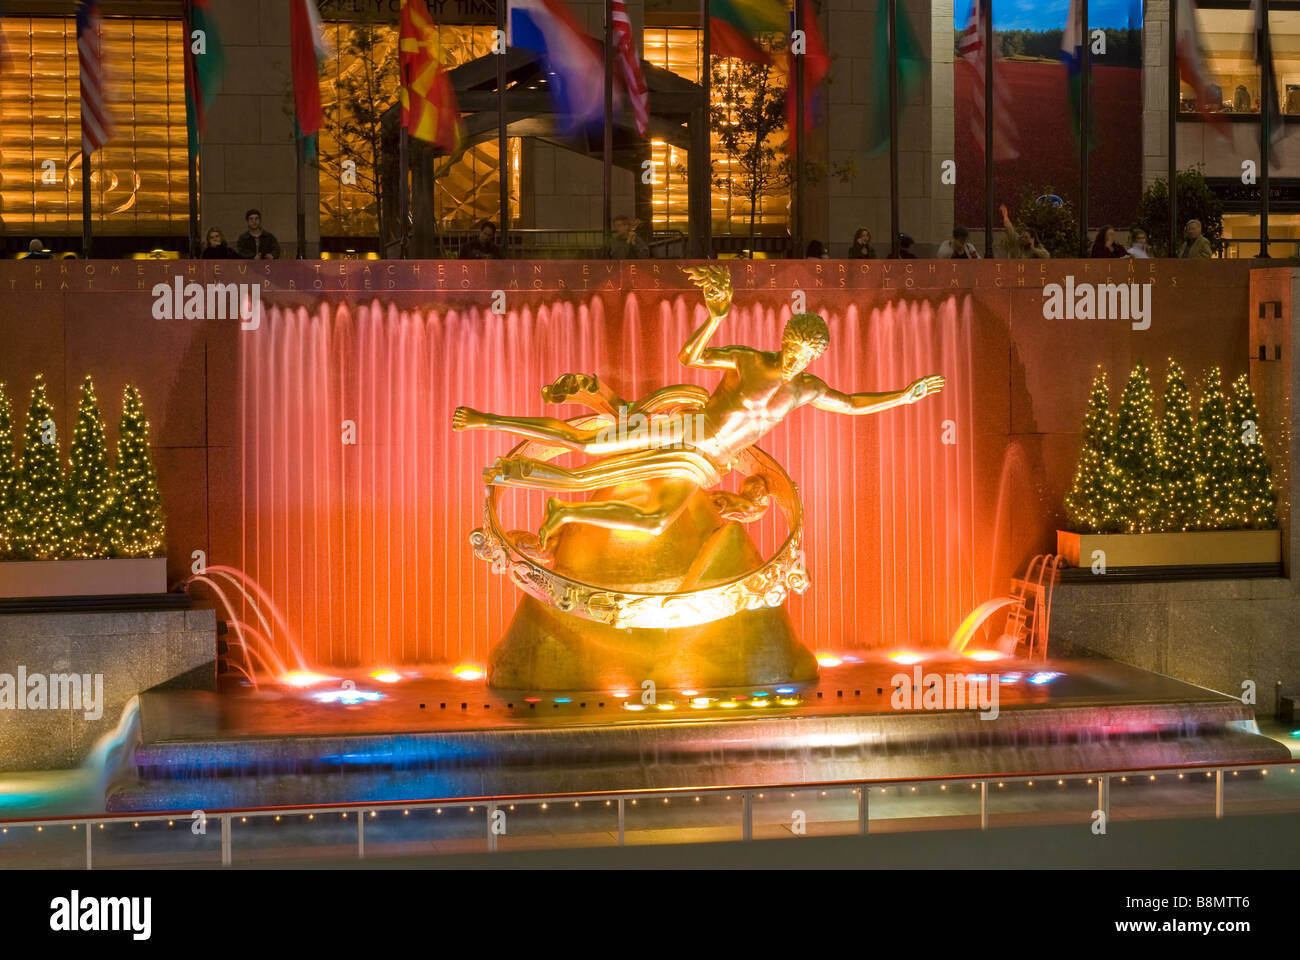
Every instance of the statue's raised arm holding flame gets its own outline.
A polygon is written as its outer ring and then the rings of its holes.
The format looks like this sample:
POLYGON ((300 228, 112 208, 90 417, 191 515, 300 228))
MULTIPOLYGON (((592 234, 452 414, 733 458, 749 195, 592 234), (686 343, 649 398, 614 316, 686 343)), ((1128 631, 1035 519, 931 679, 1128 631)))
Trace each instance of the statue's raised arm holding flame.
MULTIPOLYGON (((786 323, 780 351, 765 351, 746 346, 710 347, 709 343, 728 313, 733 299, 730 275, 725 266, 702 266, 687 271, 703 293, 710 315, 683 346, 678 357, 684 365, 721 371, 721 379, 710 394, 697 386, 668 386, 629 406, 600 386, 595 376, 567 374, 543 392, 553 404, 579 400, 606 414, 642 416, 671 409, 697 410, 683 430, 612 430, 608 427, 580 427, 556 418, 490 415, 464 407, 455 410, 453 429, 493 429, 587 453, 595 458, 582 466, 566 468, 528 457, 501 458, 484 473, 488 484, 566 492, 593 491, 629 482, 659 480, 646 501, 606 500, 571 502, 551 497, 538 535, 542 552, 562 525, 579 523, 614 529, 660 534, 674 521, 694 491, 714 487, 730 472, 739 457, 798 407, 808 404, 834 413, 865 415, 916 402, 943 389, 943 376, 924 376, 901 390, 844 394, 804 369, 827 349, 830 331, 819 314, 797 313, 786 323)), ((745 516, 748 501, 762 498, 761 484, 747 484, 740 496, 719 491, 715 496, 724 516, 745 516)))

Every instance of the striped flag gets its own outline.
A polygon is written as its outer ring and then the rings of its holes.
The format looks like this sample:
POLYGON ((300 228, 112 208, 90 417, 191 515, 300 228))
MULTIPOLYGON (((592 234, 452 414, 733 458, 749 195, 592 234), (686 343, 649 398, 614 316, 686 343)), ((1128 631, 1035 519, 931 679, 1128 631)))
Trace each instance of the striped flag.
MULTIPOLYGON (((1068 93, 1072 119, 1071 127, 1077 143, 1081 113, 1083 44, 1086 40, 1082 20, 1081 9, 1076 0, 1070 0, 1065 27, 1062 34, 1060 58, 1067 68, 1068 93)), ((1088 150, 1096 149, 1095 121, 1090 117, 1090 124, 1088 150)))
MULTIPOLYGON (((989 62, 984 46, 985 26, 990 0, 972 0, 970 16, 966 27, 959 36, 957 50, 959 56, 967 66, 959 85, 959 94, 970 98, 972 102, 970 133, 978 149, 987 156, 985 141, 986 116, 985 101, 986 66, 989 62)), ((997 55, 994 51, 992 58, 993 79, 994 159, 998 161, 1009 161, 1018 158, 1018 131, 1012 115, 1010 98, 1006 85, 996 82, 999 75, 997 55)))
POLYGON ((550 96, 555 108, 557 124, 563 136, 574 136, 603 122, 604 110, 603 85, 604 69, 601 45, 585 32, 573 11, 561 0, 508 0, 508 46, 540 53, 544 59, 550 96))
MULTIPOLYGON (((793 155, 796 145, 796 139, 793 134, 797 125, 796 66, 795 56, 802 56, 804 69, 804 131, 810 131, 814 125, 822 82, 829 71, 830 59, 824 40, 817 23, 816 12, 810 0, 796 0, 802 4, 802 28, 804 32, 805 48, 802 54, 795 54, 792 49, 787 53, 788 88, 786 101, 787 127, 790 132, 788 148, 793 155)), ((792 11, 791 16, 792 31, 794 19, 792 11)))
POLYGON ((197 155, 202 135, 206 131, 208 111, 221 84, 224 68, 223 46, 210 11, 210 0, 187 0, 184 11, 184 36, 185 50, 184 69, 189 147, 191 153, 197 155))
POLYGON ((733 58, 763 64, 773 62, 770 54, 758 45, 758 38, 765 34, 785 34, 788 28, 788 16, 784 0, 709 0, 710 56, 733 58))
POLYGON ((329 56, 330 51, 324 40, 319 14, 315 0, 290 0, 290 28, 291 62, 296 119, 299 135, 311 141, 321 128, 323 116, 319 85, 320 64, 329 56))
POLYGON ((458 151, 465 138, 465 132, 436 27, 424 0, 401 0, 399 45, 400 63, 402 124, 413 137, 436 144, 452 154, 458 151))
POLYGON ((89 156, 109 142, 115 132, 111 114, 105 96, 106 74, 102 56, 101 19, 98 0, 80 0, 76 15, 77 39, 79 58, 82 140, 84 156, 89 156))
MULTIPOLYGON (((1262 77, 1267 77, 1269 86, 1267 100, 1268 121, 1270 130, 1268 148, 1268 160, 1272 164, 1277 162, 1276 145, 1283 137, 1285 132, 1278 99, 1269 25, 1261 0, 1251 0, 1255 16, 1254 39, 1254 49, 1255 63, 1260 69, 1262 77)), ((1260 129, 1262 137, 1262 123, 1260 129)))
POLYGON ((648 91, 637 56, 634 51, 630 21, 624 0, 612 0, 612 16, 613 40, 618 71, 627 93, 640 135, 645 137, 649 115, 648 91))

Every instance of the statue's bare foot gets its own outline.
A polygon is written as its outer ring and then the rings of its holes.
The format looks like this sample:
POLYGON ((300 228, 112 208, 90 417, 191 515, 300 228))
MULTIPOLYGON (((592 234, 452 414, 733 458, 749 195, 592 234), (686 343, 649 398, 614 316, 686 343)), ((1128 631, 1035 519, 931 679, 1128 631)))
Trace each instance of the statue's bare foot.
POLYGON ((452 421, 452 430, 457 431, 469 429, 483 428, 489 425, 490 421, 489 415, 480 412, 468 407, 460 406, 454 411, 452 421))
POLYGON ((508 535, 517 550, 524 555, 534 560, 545 561, 552 559, 554 554, 554 544, 544 545, 538 536, 526 531, 511 531, 508 535))
POLYGON ((538 536, 540 546, 542 550, 550 550, 554 548, 548 545, 550 538, 564 522, 565 506, 564 502, 556 497, 549 497, 546 504, 544 519, 539 529, 538 536))

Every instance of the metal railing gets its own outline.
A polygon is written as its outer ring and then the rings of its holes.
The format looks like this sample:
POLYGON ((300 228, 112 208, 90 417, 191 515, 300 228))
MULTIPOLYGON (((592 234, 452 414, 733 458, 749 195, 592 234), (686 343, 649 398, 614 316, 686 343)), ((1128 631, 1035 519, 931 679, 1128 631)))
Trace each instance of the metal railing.
POLYGON ((1089 830, 1110 821, 1118 785, 1125 820, 1259 813, 1300 812, 1300 761, 1218 767, 1197 766, 900 780, 859 780, 798 784, 378 802, 0 821, 0 866, 85 868, 209 863, 214 866, 273 859, 292 860, 367 858, 367 843, 382 856, 418 856, 431 854, 736 840, 815 834, 861 835, 911 829, 987 829, 1029 823, 1078 823, 1089 830), (1230 802, 1225 804, 1225 783, 1232 784, 1230 802))

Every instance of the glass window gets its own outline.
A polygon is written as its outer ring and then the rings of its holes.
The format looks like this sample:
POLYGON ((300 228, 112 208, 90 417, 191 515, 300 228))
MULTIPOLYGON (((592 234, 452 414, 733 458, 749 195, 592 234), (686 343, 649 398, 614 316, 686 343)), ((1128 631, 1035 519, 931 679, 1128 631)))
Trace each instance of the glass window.
MULTIPOLYGON (((1250 9, 1217 9, 1203 5, 1195 11, 1205 53, 1207 74, 1217 89, 1215 98, 1224 113, 1259 114, 1260 105, 1260 77, 1254 54, 1254 12, 1250 9)), ((1283 113, 1300 114, 1300 11, 1275 11, 1270 11, 1270 34, 1274 57, 1279 108, 1283 113)), ((1190 84, 1181 83, 1180 112, 1195 112, 1195 94, 1190 84)))
MULTIPOLYGON (((181 21, 164 19, 104 18, 103 35, 107 98, 117 129, 112 141, 93 156, 92 197, 96 233, 110 235, 184 236, 188 229, 188 153, 181 21)), ((0 223, 5 234, 77 235, 81 231, 82 172, 79 71, 74 17, 8 17, 0 23, 12 60, 0 85, 0 223), (24 77, 22 65, 30 60, 30 69, 24 77)))
MULTIPOLYGON (((715 123, 711 138, 711 153, 714 182, 711 187, 713 235, 748 235, 751 205, 739 159, 728 154, 715 123)), ((687 229, 687 152, 662 141, 652 141, 651 157, 655 165, 652 198, 655 229, 687 229)), ((644 32, 643 59, 695 82, 700 81, 701 31, 697 28, 647 27, 644 32)), ((790 187, 780 167, 785 154, 786 129, 783 122, 778 130, 767 138, 766 146, 771 151, 767 166, 774 176, 758 193, 755 221, 757 234, 785 235, 789 223, 790 187)), ((741 61, 714 58, 711 92, 715 109, 721 107, 733 123, 737 112, 753 105, 755 83, 738 82, 753 69, 741 61)), ((784 56, 777 56, 765 79, 768 91, 784 94, 787 82, 784 56)))
MULTIPOLYGON (((376 160, 382 160, 382 119, 389 109, 399 109, 398 27, 384 23, 330 23, 329 28, 335 57, 325 65, 321 85, 325 120, 320 136, 321 235, 327 237, 379 237, 376 160), (343 175, 343 162, 355 162, 355 177, 343 175)), ((497 219, 500 211, 498 145, 495 138, 473 145, 436 181, 435 212, 440 228, 466 229, 483 219, 497 219)), ((438 25, 439 37, 454 66, 490 53, 493 26, 438 25)), ((509 140, 509 168, 512 223, 518 220, 519 140, 509 140)))

